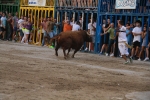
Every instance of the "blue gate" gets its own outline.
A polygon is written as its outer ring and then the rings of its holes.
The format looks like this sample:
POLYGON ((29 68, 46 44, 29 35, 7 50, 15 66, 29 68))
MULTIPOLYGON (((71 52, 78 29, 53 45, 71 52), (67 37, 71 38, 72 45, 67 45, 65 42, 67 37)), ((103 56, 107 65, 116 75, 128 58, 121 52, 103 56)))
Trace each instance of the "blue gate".
MULTIPOLYGON (((143 27, 145 23, 147 26, 147 30, 150 26, 150 1, 148 0, 99 0, 98 7, 97 24, 96 37, 95 48, 95 52, 98 53, 99 53, 102 47, 103 43, 105 39, 105 35, 104 37, 100 36, 101 32, 102 34, 103 20, 111 19, 110 20, 113 24, 114 22, 115 27, 117 27, 117 20, 122 20, 124 21, 124 25, 128 24, 126 23, 134 24, 136 20, 140 20, 142 23, 142 27, 143 27)), ((129 43, 131 46, 133 37, 129 38, 131 39, 129 43)), ((148 39, 147 37, 147 41, 148 43, 148 39)), ((129 29, 132 30, 132 29, 133 28, 129 29)), ((117 56, 118 52, 116 55, 117 56)))

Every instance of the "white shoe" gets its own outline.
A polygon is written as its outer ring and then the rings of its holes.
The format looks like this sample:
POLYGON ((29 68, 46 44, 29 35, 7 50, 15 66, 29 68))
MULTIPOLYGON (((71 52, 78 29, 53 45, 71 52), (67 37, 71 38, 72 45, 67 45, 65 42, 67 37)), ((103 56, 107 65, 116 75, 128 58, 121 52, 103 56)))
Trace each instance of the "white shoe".
POLYGON ((110 56, 111 57, 113 57, 114 56, 113 52, 110 56))
POLYGON ((129 61, 125 61, 127 62, 124 62, 124 64, 129 64, 129 61))
POLYGON ((148 61, 149 59, 147 56, 144 60, 144 61, 148 61))
POLYGON ((88 48, 85 48, 85 51, 88 51, 88 48))
POLYGON ((84 9, 87 10, 91 10, 89 9, 84 9))
POLYGON ((108 56, 108 53, 106 53, 106 56, 108 56))
POLYGON ((27 44, 29 43, 25 43, 23 44, 27 44))
POLYGON ((39 44, 39 42, 38 42, 34 44, 39 44))
POLYGON ((138 60, 139 61, 141 61, 140 57, 138 60))

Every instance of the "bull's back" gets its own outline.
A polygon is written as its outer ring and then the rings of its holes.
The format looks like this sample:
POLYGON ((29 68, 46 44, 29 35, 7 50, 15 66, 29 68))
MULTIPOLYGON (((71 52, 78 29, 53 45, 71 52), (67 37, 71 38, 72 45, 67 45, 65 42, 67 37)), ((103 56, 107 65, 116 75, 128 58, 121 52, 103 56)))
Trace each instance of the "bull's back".
POLYGON ((74 49, 79 48, 83 45, 84 41, 84 34, 86 34, 86 32, 84 31, 66 31, 68 32, 64 32, 60 33, 59 38, 58 36, 58 41, 57 41, 61 46, 70 47, 74 49))

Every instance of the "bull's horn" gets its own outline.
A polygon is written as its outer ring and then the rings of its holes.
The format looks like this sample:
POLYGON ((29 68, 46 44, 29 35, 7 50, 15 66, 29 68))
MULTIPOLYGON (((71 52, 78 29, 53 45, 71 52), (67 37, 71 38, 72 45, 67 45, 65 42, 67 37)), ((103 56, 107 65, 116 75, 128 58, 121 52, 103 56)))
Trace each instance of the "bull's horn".
POLYGON ((87 32, 86 31, 87 35, 91 35, 89 34, 91 33, 87 32))

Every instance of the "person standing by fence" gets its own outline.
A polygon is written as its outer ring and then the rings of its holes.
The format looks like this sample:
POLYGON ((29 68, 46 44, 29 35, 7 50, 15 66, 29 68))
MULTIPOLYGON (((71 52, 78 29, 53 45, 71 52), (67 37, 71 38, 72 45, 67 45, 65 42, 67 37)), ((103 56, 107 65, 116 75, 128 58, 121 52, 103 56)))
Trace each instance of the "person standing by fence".
POLYGON ((18 20, 19 20, 18 16, 18 12, 16 12, 15 15, 12 20, 13 29, 13 33, 12 40, 14 41, 17 30, 18 20))
POLYGON ((9 13, 7 21, 8 25, 7 23, 8 27, 7 31, 8 29, 7 34, 7 40, 9 40, 9 42, 12 38, 13 31, 13 27, 12 23, 13 17, 11 14, 12 13, 9 13))
POLYGON ((5 13, 3 13, 1 19, 1 26, 0 24, 1 29, 0 36, 2 33, 2 40, 6 39, 5 38, 6 32, 6 23, 7 19, 5 13))

